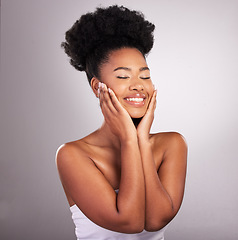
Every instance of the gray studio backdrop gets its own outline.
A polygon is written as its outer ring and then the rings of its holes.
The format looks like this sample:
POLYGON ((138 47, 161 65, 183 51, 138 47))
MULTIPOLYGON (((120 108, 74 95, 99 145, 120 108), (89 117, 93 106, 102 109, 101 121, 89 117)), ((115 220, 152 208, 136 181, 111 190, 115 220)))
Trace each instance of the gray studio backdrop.
POLYGON ((103 120, 97 99, 93 96, 84 74, 76 71, 69 65, 67 57, 59 45, 64 39, 64 33, 81 14, 92 11, 99 5, 105 6, 116 3, 144 12, 145 16, 157 26, 155 34, 155 45, 148 59, 154 82, 158 89, 158 102, 153 131, 178 131, 186 137, 189 147, 188 170, 186 190, 182 208, 166 232, 166 240, 178 239, 182 240, 219 239, 233 240, 238 239, 237 223, 238 219, 238 193, 237 189, 238 147, 237 143, 238 125, 238 100, 237 96, 238 84, 238 1, 226 0, 173 0, 121 1, 40 0, 1 0, 1 36, 0 129, 1 147, 0 178, 0 239, 8 240, 17 239, 31 240, 54 239, 60 240, 75 239, 69 208, 58 177, 54 159, 56 150, 62 143, 78 139, 98 128, 103 120))

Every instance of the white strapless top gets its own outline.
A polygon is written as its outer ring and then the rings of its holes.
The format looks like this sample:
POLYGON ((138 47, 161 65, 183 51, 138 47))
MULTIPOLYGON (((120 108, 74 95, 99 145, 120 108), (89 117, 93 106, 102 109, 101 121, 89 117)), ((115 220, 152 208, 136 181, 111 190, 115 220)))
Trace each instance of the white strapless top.
POLYGON ((160 230, 155 232, 149 232, 145 230, 143 232, 139 233, 131 234, 121 233, 109 230, 101 227, 97 225, 87 218, 77 206, 78 205, 74 205, 70 207, 70 209, 72 214, 72 218, 74 222, 75 226, 75 233, 77 237, 77 240, 83 239, 84 240, 88 239, 93 240, 147 240, 164 240, 164 233, 167 227, 167 226, 160 230))

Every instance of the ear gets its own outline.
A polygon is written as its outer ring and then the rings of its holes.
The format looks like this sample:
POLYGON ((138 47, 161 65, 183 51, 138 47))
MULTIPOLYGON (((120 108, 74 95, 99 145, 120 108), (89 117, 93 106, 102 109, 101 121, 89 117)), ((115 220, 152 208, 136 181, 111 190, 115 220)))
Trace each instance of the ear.
POLYGON ((100 82, 97 78, 93 77, 91 80, 91 87, 96 97, 99 97, 98 91, 99 87, 99 82, 100 82))

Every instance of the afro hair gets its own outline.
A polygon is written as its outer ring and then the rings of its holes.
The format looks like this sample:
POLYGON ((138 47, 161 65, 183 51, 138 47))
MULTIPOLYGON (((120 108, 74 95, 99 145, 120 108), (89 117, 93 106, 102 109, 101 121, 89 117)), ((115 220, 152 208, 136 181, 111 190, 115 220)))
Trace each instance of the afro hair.
POLYGON ((144 19, 143 13, 136 11, 132 11, 125 7, 114 5, 107 8, 97 8, 95 12, 89 13, 82 15, 66 33, 65 37, 66 41, 61 44, 67 54, 70 58, 70 62, 77 70, 86 72, 89 83, 94 76, 99 78, 100 65, 107 61, 108 55, 111 51, 125 47, 131 47, 136 48, 145 56, 147 55, 153 46, 154 39, 153 32, 155 28, 154 24, 151 23, 144 19))

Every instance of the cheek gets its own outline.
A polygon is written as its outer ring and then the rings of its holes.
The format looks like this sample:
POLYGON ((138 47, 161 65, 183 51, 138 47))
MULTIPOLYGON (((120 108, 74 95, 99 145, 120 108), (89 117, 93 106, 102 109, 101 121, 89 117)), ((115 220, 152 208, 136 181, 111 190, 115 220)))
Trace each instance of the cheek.
POLYGON ((114 92, 117 97, 118 98, 122 97, 124 92, 125 92, 125 86, 118 84, 110 84, 110 86, 109 86, 114 92))

